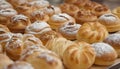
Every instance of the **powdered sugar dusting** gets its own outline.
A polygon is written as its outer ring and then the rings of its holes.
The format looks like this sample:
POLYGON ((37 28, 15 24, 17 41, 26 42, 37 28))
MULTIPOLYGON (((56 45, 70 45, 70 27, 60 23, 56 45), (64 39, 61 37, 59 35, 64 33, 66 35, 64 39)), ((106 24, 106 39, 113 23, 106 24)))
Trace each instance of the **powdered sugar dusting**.
POLYGON ((110 23, 116 23, 116 21, 118 17, 113 14, 105 14, 101 16, 100 16, 99 20, 103 20, 107 23, 109 24, 110 23))
POLYGON ((111 42, 114 43, 119 44, 120 46, 120 34, 118 33, 114 33, 116 34, 111 34, 104 40, 107 41, 111 43, 111 42))
POLYGON ((60 27, 60 31, 65 33, 68 34, 72 35, 76 35, 81 25, 79 24, 71 23, 73 24, 68 23, 60 27))
POLYGON ((23 20, 27 21, 28 17, 21 14, 20 15, 16 15, 12 17, 12 22, 18 21, 19 20, 23 20))
POLYGON ((8 8, 9 9, 4 9, 0 10, 0 15, 3 16, 10 17, 16 15, 17 13, 14 9, 8 8))
POLYGON ((96 51, 96 55, 99 57, 105 54, 108 54, 114 51, 114 49, 109 45, 105 43, 101 43, 103 42, 99 43, 96 43, 92 44, 92 46, 95 50, 96 51))

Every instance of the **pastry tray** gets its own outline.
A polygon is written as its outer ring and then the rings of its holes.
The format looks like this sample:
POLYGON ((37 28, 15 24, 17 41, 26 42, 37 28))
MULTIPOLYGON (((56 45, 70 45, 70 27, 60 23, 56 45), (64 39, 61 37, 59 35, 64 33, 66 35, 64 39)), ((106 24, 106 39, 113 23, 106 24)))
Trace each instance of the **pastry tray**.
MULTIPOLYGON (((108 6, 111 10, 119 6, 120 6, 120 0, 92 0, 95 1, 108 6)), ((109 69, 110 66, 100 66, 94 65, 90 68, 88 69, 109 69)), ((63 3, 63 0, 48 0, 51 4, 55 5, 59 5, 59 4, 63 3)), ((119 58, 117 59, 116 59, 115 63, 112 65, 119 63, 120 63, 120 58, 119 58)), ((119 69, 118 67, 117 69, 119 69)), ((119 65, 119 67, 120 67, 120 66, 119 65)))

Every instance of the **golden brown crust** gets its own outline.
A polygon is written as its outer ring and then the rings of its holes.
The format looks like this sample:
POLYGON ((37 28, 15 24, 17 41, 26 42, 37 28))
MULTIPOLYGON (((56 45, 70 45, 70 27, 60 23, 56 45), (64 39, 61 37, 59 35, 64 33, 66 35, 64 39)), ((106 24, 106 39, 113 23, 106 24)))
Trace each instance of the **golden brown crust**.
POLYGON ((77 40, 82 41, 88 42, 89 43, 100 42, 104 40, 108 35, 108 32, 104 25, 103 25, 98 22, 88 22, 84 24, 83 24, 79 30, 77 34, 77 40))
POLYGON ((80 11, 79 9, 79 13, 78 11, 75 16, 74 16, 76 20, 77 23, 82 24, 86 22, 92 22, 97 21, 97 16, 93 14, 90 10, 82 9, 80 11))
POLYGON ((7 25, 8 27, 11 31, 11 32, 18 33, 24 33, 26 27, 31 24, 30 20, 27 16, 20 14, 21 15, 16 15, 12 17, 11 18, 10 23, 7 25))
POLYGON ((77 1, 73 3, 75 5, 79 7, 80 8, 84 6, 89 0, 77 0, 77 1))
POLYGON ((74 16, 79 10, 79 9, 76 5, 64 3, 60 5, 60 7, 63 13, 66 13, 72 16, 74 16))
POLYGON ((13 62, 12 60, 8 58, 9 57, 3 54, 0 54, 0 69, 3 69, 10 64, 14 63, 13 62))
POLYGON ((34 49, 36 48, 29 50, 22 56, 24 57, 21 57, 21 60, 23 60, 31 64, 32 64, 32 66, 36 69, 41 69, 39 68, 46 69, 63 69, 63 66, 61 61, 58 56, 54 53, 50 51, 46 50, 48 49, 38 48, 34 49))
POLYGON ((120 7, 116 7, 118 8, 114 8, 112 11, 112 13, 116 15, 120 18, 120 7))

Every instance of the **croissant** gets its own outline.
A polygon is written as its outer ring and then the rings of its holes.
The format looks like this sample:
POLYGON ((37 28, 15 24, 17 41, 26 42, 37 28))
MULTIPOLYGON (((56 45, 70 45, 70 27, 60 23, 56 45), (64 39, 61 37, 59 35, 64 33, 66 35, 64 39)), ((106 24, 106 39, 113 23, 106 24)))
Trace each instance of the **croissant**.
POLYGON ((67 40, 64 38, 55 38, 50 40, 49 40, 47 44, 46 43, 46 48, 47 48, 52 51, 53 51, 59 55, 63 61, 63 62, 66 68, 67 67, 69 69, 88 69, 90 66, 91 68, 91 66, 94 62, 96 54, 94 50, 91 46, 91 45, 85 42, 80 42, 76 43, 78 42, 75 43, 71 41, 67 40))

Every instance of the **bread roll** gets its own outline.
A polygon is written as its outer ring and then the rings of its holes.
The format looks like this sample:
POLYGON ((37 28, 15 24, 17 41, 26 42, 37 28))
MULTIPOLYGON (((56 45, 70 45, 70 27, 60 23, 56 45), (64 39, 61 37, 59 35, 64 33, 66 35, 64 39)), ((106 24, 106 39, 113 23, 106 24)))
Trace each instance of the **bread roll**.
POLYGON ((104 25, 103 25, 98 22, 86 22, 88 23, 84 23, 80 28, 77 34, 77 40, 80 41, 84 41, 90 43, 100 42, 104 40, 108 35, 108 32, 104 25))
POLYGON ((14 15, 16 16, 11 17, 10 23, 7 25, 8 27, 11 31, 11 32, 18 33, 24 33, 26 27, 31 24, 30 20, 27 16, 20 14, 18 15, 14 15))
POLYGON ((0 69, 3 69, 8 66, 8 65, 13 63, 13 61, 12 60, 8 58, 9 57, 3 54, 0 54, 0 69))
POLYGON ((76 39, 76 35, 81 25, 80 24, 76 24, 71 22, 69 22, 65 24, 58 29, 58 32, 62 34, 62 36, 66 38, 67 39, 71 40, 75 40, 76 39))
POLYGON ((34 48, 36 47, 35 45, 32 49, 32 45, 31 48, 27 49, 26 51, 22 56, 20 60, 26 61, 27 62, 31 64, 32 64, 32 66, 36 69, 63 69, 63 66, 61 61, 58 56, 54 53, 50 51, 46 50, 48 49, 40 48, 34 48))
POLYGON ((120 7, 117 7, 113 9, 112 12, 112 13, 116 15, 120 18, 120 7))
POLYGON ((119 17, 113 14, 109 13, 110 14, 105 14, 99 17, 98 21, 105 26, 106 26, 107 30, 109 31, 107 32, 113 32, 120 31, 120 21, 119 17))
POLYGON ((13 8, 13 6, 9 3, 5 1, 1 0, 3 1, 0 1, 0 9, 2 9, 13 8))
POLYGON ((23 61, 18 61, 14 63, 7 66, 5 69, 34 69, 31 64, 28 63, 23 61))
POLYGON ((88 69, 93 64, 95 59, 95 55, 96 55, 94 50, 90 45, 90 44, 84 42, 76 43, 73 42, 65 39, 66 38, 55 38, 53 39, 52 39, 49 41, 48 42, 46 45, 46 46, 49 50, 53 51, 59 55, 63 61, 63 62, 66 68, 67 67, 69 69, 88 69))
POLYGON ((117 54, 113 47, 112 47, 108 44, 101 42, 99 43, 93 43, 92 46, 95 50, 96 54, 95 64, 98 65, 110 65, 114 63, 114 62, 117 58, 117 54))
POLYGON ((119 44, 120 38, 120 34, 116 33, 114 34, 112 34, 107 37, 104 41, 106 43, 110 44, 116 51, 118 55, 119 58, 120 56, 120 42, 119 44))

